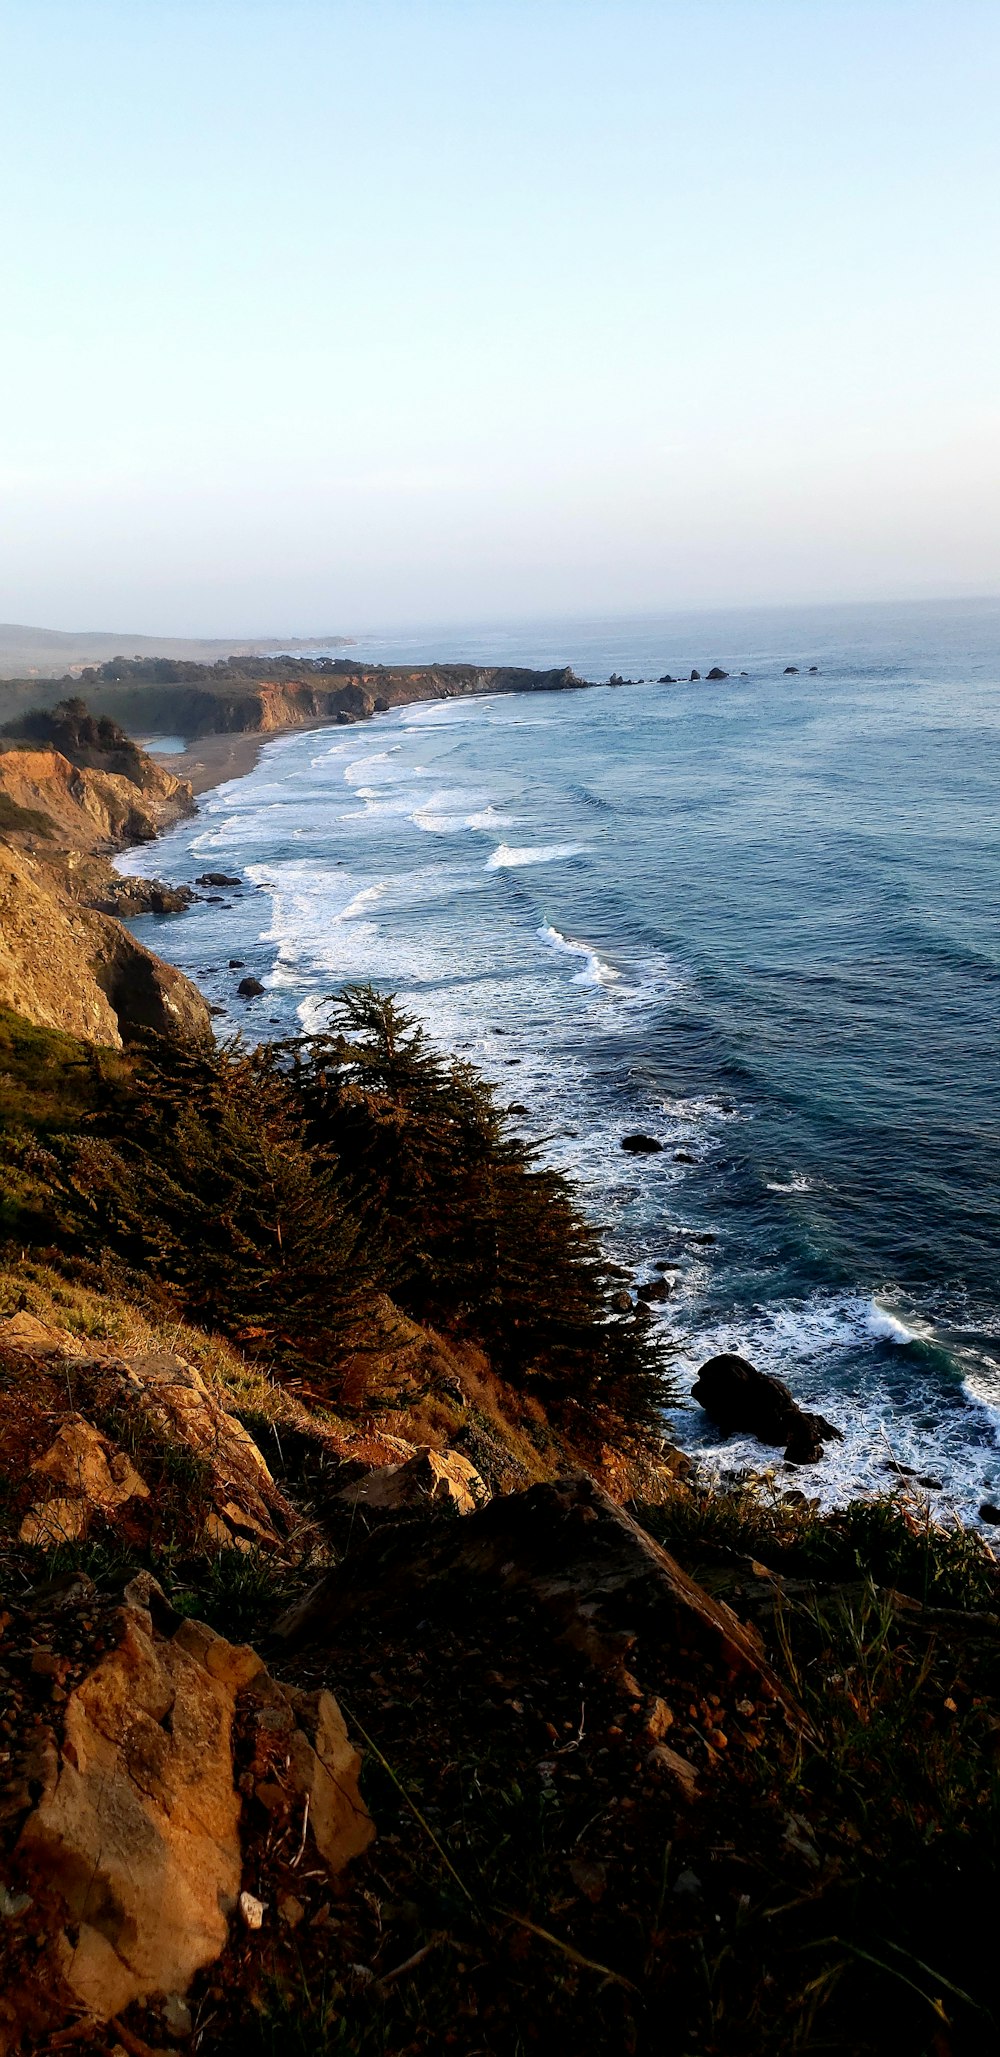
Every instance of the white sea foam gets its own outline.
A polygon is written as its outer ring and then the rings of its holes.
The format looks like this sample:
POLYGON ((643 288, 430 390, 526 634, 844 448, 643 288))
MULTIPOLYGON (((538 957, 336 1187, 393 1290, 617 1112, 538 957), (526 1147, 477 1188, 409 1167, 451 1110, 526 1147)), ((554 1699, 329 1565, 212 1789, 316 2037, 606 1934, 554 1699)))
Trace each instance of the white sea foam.
POLYGON ((576 843, 512 848, 501 842, 486 860, 485 869, 492 870, 544 864, 570 858, 582 853, 585 846, 576 843))
POLYGON ((804 1176, 798 1175, 784 1181, 778 1180, 766 1181, 766 1190, 784 1195, 803 1193, 813 1190, 813 1181, 804 1176))
POLYGON ((335 918, 340 922, 354 920, 378 902, 387 891, 387 882, 381 882, 359 890, 340 913, 335 918))
POLYGON ((467 815, 465 824, 469 829, 491 831, 506 828, 516 825, 520 817, 499 813, 491 803, 480 811, 467 815))
POLYGON ((574 983, 585 985, 607 986, 617 982, 621 974, 601 958, 597 951, 588 944, 574 941, 568 938, 552 925, 546 924, 538 928, 537 933, 542 942, 559 953, 583 960, 582 967, 574 976, 574 983))

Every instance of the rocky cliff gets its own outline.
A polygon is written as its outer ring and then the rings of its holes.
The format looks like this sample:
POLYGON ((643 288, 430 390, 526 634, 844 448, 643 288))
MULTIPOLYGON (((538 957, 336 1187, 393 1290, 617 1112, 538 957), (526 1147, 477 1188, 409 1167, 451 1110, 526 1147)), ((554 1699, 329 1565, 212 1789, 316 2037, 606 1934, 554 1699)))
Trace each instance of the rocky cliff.
MULTIPOLYGON (((0 750, 0 1002, 32 1022, 116 1047, 148 1030, 171 1039, 204 1038, 211 1032, 208 1008, 196 988, 178 971, 143 948, 107 910, 122 901, 124 887, 110 862, 110 852, 157 835, 161 827, 194 808, 190 787, 135 750, 109 749, 109 762, 127 762, 130 772, 74 762, 56 748, 6 739, 0 750)), ((158 889, 143 882, 142 897, 148 902, 158 889)))
POLYGON ((71 684, 85 694, 89 708, 140 733, 179 733, 189 740, 209 733, 267 733, 324 722, 351 722, 408 702, 503 693, 576 690, 586 685, 567 666, 549 669, 461 664, 363 666, 346 660, 264 659, 242 658, 226 664, 201 665, 163 660, 115 660, 85 673, 78 682, 63 681, 46 688, 37 681, 0 681, 0 709, 15 717, 30 705, 49 705, 71 684))

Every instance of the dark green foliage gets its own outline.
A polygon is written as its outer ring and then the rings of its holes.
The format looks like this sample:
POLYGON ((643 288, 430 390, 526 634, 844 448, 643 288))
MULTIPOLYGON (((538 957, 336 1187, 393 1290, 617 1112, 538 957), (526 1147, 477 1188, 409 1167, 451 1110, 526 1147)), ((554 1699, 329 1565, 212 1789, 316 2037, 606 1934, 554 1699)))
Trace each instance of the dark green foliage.
POLYGON ((294 1081, 314 1144, 337 1155, 345 1200, 379 1257, 396 1299, 414 1318, 466 1329, 482 1341, 498 1371, 517 1383, 528 1380, 546 1404, 585 1405, 597 1417, 612 1412, 633 1422, 650 1418, 663 1397, 662 1370, 654 1350, 634 1321, 611 1310, 611 1291, 620 1282, 562 1175, 539 1166, 536 1151, 513 1133, 491 1087, 467 1065, 442 1058, 428 1044, 421 1027, 388 997, 367 986, 348 988, 333 1005, 330 1032, 293 1046, 273 1046, 260 1058, 294 1081))
POLYGON ((470 1068, 441 1059, 393 1001, 361 988, 343 996, 327 1036, 251 1052, 150 1049, 125 1058, 0 1020, 0 1071, 5 1051, 11 1077, 0 1081, 0 1161, 6 1168, 1 1226, 12 1240, 62 1252, 65 1264, 98 1266, 130 1290, 164 1295, 186 1318, 229 1334, 288 1373, 320 1368, 335 1393, 338 1347, 363 1321, 374 1291, 388 1291, 411 1316, 481 1342, 501 1376, 572 1417, 579 1434, 651 1419, 663 1395, 661 1365, 639 1325, 609 1309, 616 1277, 562 1177, 539 1166, 530 1147, 514 1136, 490 1088, 470 1068))
POLYGON ((371 1278, 358 1246, 357 1228, 343 1204, 333 1157, 306 1141, 304 1111, 286 1081, 251 1058, 235 1053, 182 1052, 140 1059, 133 1072, 113 1086, 63 1158, 62 1195, 74 1207, 77 1231, 92 1251, 111 1251, 128 1268, 172 1289, 188 1318, 245 1340, 289 1364, 325 1356, 334 1337, 361 1311, 371 1278))
POLYGON ((0 734, 20 745, 50 747, 56 749, 74 765, 111 771, 130 778, 142 785, 145 761, 144 754, 120 725, 107 715, 96 717, 91 714, 82 698, 73 695, 51 709, 33 708, 5 725, 0 734))

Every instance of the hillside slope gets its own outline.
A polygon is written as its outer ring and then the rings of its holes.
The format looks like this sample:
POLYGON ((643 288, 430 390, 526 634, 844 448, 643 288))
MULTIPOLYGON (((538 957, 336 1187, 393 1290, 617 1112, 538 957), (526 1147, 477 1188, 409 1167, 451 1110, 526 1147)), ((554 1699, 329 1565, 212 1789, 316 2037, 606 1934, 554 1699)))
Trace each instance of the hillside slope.
MULTIPOLYGON (((184 975, 143 948, 107 909, 118 904, 136 908, 135 894, 114 873, 109 853, 155 836, 163 826, 194 809, 190 788, 113 732, 105 735, 104 759, 111 768, 101 768, 100 740, 84 711, 54 724, 63 742, 84 762, 76 762, 53 744, 10 736, 0 737, 0 1003, 39 1025, 115 1046, 151 1030, 170 1039, 209 1036, 210 1019, 205 1001, 184 975)), ((144 882, 141 897, 153 905, 160 888, 144 882)))

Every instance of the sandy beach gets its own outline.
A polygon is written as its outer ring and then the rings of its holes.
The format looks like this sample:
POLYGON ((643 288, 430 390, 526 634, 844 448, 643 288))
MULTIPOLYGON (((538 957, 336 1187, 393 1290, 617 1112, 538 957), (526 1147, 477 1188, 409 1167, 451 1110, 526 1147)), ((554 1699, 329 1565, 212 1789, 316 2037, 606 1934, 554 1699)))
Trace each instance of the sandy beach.
POLYGON ((242 777, 254 769, 264 742, 273 738, 257 733, 214 733, 196 739, 180 752, 156 753, 156 761, 175 775, 189 779, 195 794, 200 794, 232 779, 242 777))

